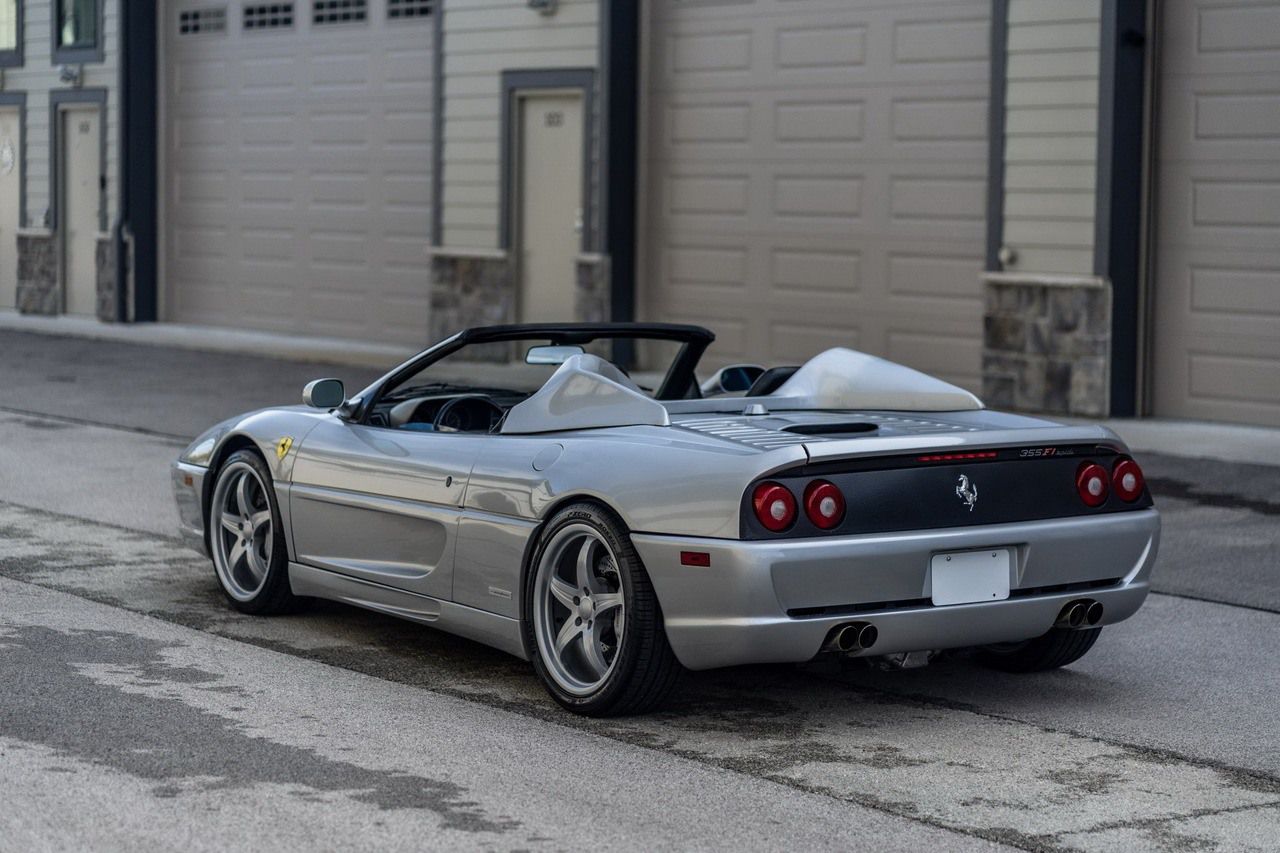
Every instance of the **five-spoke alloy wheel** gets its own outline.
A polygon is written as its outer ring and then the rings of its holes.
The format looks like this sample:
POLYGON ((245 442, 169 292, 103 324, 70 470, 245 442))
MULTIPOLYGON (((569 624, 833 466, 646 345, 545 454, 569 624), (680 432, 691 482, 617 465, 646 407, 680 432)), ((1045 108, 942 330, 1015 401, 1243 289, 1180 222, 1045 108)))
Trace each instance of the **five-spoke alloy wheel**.
POLYGON ((249 451, 240 451, 231 455, 219 469, 208 511, 209 546, 217 577, 223 590, 233 605, 242 611, 254 613, 273 613, 290 609, 294 602, 287 578, 287 562, 269 470, 259 456, 249 451))
POLYGON ((681 668, 666 640, 660 608, 647 575, 621 523, 613 515, 595 504, 581 503, 564 508, 547 522, 530 568, 525 606, 537 671, 551 695, 564 706, 579 713, 600 716, 642 712, 658 704, 672 688, 681 668))
POLYGON ((565 526, 558 531, 543 552, 535 583, 536 609, 534 618, 540 649, 549 650, 545 660, 549 673, 564 690, 575 695, 588 695, 600 686, 617 660, 617 652, 625 632, 625 600, 615 558, 604 539, 590 526, 584 523, 565 526))

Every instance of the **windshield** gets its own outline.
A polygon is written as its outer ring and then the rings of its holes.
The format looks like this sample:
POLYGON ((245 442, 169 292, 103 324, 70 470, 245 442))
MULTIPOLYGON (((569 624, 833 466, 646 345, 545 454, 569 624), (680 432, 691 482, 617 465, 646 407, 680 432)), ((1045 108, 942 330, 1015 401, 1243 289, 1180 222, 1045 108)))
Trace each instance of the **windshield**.
POLYGON ((525 336, 518 330, 502 330, 502 340, 482 340, 443 345, 444 355, 427 356, 428 363, 391 379, 374 400, 364 416, 369 424, 403 429, 445 431, 493 431, 508 410, 540 389, 565 360, 583 352, 600 356, 614 364, 645 393, 653 397, 679 398, 694 392, 692 363, 705 345, 701 342, 693 350, 687 342, 656 337, 650 339, 635 331, 613 335, 599 330, 581 331, 568 327, 559 331, 532 330, 525 336), (644 369, 630 370, 628 364, 643 363, 644 369))
MULTIPOLYGON (((470 344, 407 376, 385 392, 383 400, 395 399, 425 393, 478 393, 525 397, 538 390, 569 356, 581 352, 591 352, 610 361, 610 340, 599 340, 580 346, 558 346, 546 336, 493 343, 470 344)), ((670 347, 670 356, 665 363, 636 373, 632 378, 651 396, 666 374, 680 347, 670 347)), ((618 365, 630 377, 632 372, 618 365)))

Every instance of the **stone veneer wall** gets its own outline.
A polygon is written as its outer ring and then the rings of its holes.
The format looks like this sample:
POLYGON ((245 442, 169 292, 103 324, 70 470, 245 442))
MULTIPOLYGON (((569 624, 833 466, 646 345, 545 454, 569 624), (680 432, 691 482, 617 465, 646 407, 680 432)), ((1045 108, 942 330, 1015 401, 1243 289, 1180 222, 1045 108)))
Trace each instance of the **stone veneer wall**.
POLYGON ((52 232, 38 231, 20 231, 17 236, 18 268, 16 307, 21 313, 54 315, 61 311, 61 303, 58 282, 58 264, 56 240, 52 232))
MULTIPOLYGON (((512 266, 508 257, 502 255, 484 256, 433 254, 431 261, 429 340, 435 342, 468 327, 509 323, 515 322, 515 297, 512 266)), ((510 359, 509 346, 494 344, 475 351, 477 357, 496 362, 504 362, 510 359)))
POLYGON ((983 399, 992 408, 1096 417, 1109 415, 1111 324, 1111 290, 1108 282, 1099 278, 1056 276, 1024 276, 1010 272, 985 276, 986 309, 984 318, 983 399))
POLYGON ((515 321, 515 300, 512 265, 506 256, 483 257, 436 254, 431 258, 430 321, 431 340, 438 340, 469 326, 509 323, 515 321))
MULTIPOLYGON (((40 231, 23 231, 18 234, 18 274, 16 306, 21 313, 51 315, 60 314, 63 309, 58 272, 58 242, 55 233, 40 231)), ((108 235, 96 240, 95 253, 97 304, 97 318, 112 323, 118 319, 115 254, 114 242, 108 235)))
MULTIPOLYGON (((431 258, 430 311, 430 339, 436 341, 467 327, 517 322, 515 270, 508 256, 500 255, 472 255, 436 253, 431 258)), ((610 319, 609 265, 607 257, 585 256, 575 262, 575 281, 565 283, 575 288, 575 316, 566 320, 601 323, 610 319)))
POLYGON ((104 322, 115 322, 118 318, 118 309, 116 279, 115 242, 109 237, 99 237, 96 245, 95 254, 97 298, 97 318, 104 322))

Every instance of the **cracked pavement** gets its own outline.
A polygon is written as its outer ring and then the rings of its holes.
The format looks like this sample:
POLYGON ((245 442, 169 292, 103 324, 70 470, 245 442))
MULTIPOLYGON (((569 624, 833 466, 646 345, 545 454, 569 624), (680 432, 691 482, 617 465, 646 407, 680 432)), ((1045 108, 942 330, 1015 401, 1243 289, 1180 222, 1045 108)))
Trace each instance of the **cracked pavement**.
POLYGON ((1154 594, 1134 619, 1108 629, 1090 655, 1066 670, 1023 677, 989 672, 958 656, 915 671, 889 672, 825 662, 798 667, 749 667, 687 676, 667 710, 637 719, 594 721, 567 716, 545 696, 526 663, 423 627, 328 603, 288 617, 255 620, 226 607, 207 561, 175 540, 166 469, 182 440, 223 413, 295 396, 310 367, 0 332, 0 684, 0 849, 188 849, 346 847, 508 849, 619 848, 882 849, 1272 850, 1280 846, 1280 622, 1278 469, 1141 455, 1167 523, 1154 594), (136 367, 145 387, 117 375, 136 367))

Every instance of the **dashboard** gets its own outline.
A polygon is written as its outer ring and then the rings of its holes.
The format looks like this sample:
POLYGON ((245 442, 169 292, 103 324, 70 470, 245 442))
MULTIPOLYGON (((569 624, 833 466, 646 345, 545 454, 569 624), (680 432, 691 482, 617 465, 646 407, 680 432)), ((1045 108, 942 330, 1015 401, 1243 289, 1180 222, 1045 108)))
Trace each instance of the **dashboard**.
POLYGON ((475 393, 456 393, 420 396, 378 406, 370 413, 368 421, 371 425, 418 431, 489 433, 495 431, 509 408, 521 400, 525 395, 500 396, 475 393))

